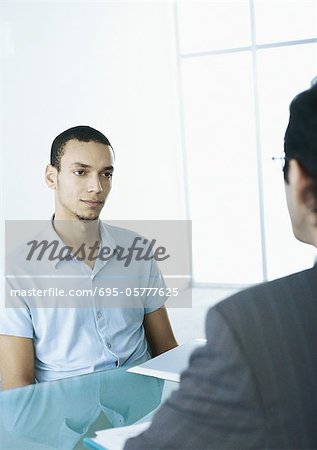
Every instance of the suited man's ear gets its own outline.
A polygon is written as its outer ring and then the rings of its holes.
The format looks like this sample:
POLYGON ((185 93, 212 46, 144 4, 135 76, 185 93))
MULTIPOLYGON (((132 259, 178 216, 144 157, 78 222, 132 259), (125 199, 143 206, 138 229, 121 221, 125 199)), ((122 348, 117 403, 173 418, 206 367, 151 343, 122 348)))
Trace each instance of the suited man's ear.
POLYGON ((49 165, 46 166, 45 175, 45 180, 48 187, 54 190, 57 188, 57 177, 58 173, 56 168, 49 164, 49 165))
POLYGON ((310 189, 312 186, 313 181, 305 170, 297 160, 293 159, 289 162, 288 180, 293 193, 294 199, 297 205, 303 204, 310 205, 312 199, 310 193, 310 189))

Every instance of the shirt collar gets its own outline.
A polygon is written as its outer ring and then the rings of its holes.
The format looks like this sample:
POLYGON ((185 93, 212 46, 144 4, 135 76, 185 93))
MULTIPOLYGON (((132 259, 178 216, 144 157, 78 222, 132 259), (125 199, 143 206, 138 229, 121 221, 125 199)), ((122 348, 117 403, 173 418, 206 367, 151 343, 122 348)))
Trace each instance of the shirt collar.
MULTIPOLYGON (((110 248, 112 253, 116 247, 116 243, 112 235, 109 230, 109 228, 106 223, 99 220, 99 225, 101 240, 101 246, 110 248)), ((43 239, 47 240, 49 243, 54 241, 58 241, 58 251, 63 247, 67 246, 62 240, 55 230, 53 224, 54 214, 45 228, 43 232, 43 239)), ((51 260, 46 256, 48 262, 51 264, 54 269, 58 266, 56 265, 62 262, 67 262, 66 260, 62 261, 58 259, 51 260)))

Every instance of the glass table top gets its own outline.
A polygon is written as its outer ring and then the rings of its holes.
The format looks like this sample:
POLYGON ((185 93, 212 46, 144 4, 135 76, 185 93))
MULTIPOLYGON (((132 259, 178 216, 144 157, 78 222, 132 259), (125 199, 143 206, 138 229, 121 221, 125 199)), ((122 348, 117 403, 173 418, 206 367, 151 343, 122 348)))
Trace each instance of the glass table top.
POLYGON ((56 449, 63 450, 84 449, 83 437, 93 437, 97 430, 119 426, 130 425, 136 422, 150 419, 154 412, 171 393, 178 388, 178 383, 167 381, 152 377, 126 372, 126 369, 120 368, 49 382, 0 392, 0 450, 49 450, 56 449))

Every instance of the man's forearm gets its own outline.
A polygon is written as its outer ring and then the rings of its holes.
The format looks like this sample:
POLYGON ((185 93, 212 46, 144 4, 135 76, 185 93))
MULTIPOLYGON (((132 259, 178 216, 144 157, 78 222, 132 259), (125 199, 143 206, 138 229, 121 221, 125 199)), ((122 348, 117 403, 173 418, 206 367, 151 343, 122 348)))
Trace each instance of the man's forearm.
POLYGON ((12 389, 16 388, 30 385, 35 383, 35 379, 31 377, 28 378, 24 377, 23 378, 19 377, 11 377, 7 379, 5 378, 1 380, 1 386, 2 390, 12 389))
POLYGON ((18 337, 14 336, 0 335, 0 373, 2 389, 9 389, 29 385, 35 383, 35 371, 34 364, 35 360, 33 344, 33 340, 29 338, 18 337))

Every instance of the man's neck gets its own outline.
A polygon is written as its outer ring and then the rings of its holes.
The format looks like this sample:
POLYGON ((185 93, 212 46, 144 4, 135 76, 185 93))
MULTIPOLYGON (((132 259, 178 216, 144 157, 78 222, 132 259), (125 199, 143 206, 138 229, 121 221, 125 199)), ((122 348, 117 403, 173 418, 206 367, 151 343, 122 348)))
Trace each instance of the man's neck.
POLYGON ((78 248, 84 244, 87 248, 90 246, 94 245, 97 241, 100 242, 100 223, 98 219, 92 221, 88 220, 60 220, 54 216, 53 221, 53 226, 56 232, 65 244, 69 246, 74 248, 78 248))

